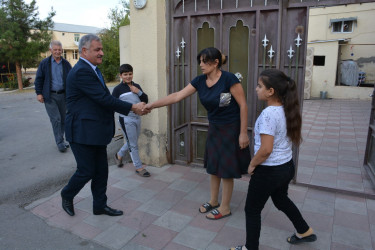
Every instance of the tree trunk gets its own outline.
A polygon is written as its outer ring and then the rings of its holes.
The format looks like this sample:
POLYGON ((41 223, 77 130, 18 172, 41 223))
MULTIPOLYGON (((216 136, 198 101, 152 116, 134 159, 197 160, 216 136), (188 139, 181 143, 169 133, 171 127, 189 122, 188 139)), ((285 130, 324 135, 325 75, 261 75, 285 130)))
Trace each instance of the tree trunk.
POLYGON ((22 74, 21 67, 20 63, 18 61, 15 63, 16 67, 16 71, 18 83, 18 88, 19 90, 23 90, 22 78, 22 74))

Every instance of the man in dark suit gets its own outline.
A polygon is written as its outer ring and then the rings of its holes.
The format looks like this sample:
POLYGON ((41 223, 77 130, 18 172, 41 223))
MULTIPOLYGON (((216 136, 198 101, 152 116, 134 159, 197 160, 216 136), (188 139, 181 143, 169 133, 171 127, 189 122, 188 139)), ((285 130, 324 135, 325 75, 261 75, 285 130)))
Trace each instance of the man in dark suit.
POLYGON ((61 57, 62 51, 62 44, 58 41, 52 41, 50 44, 50 48, 51 56, 41 61, 37 71, 35 81, 34 83, 38 101, 45 104, 46 110, 51 122, 56 144, 60 152, 65 152, 69 145, 64 140, 64 127, 66 111, 65 90, 67 76, 72 67, 68 61, 61 57))
POLYGON ((107 153, 106 149, 112 138, 115 132, 114 111, 126 115, 131 111, 137 114, 142 115, 147 112, 142 111, 145 103, 132 104, 125 102, 113 97, 110 93, 104 82, 103 77, 97 66, 102 63, 103 49, 100 38, 93 34, 89 34, 82 37, 79 42, 79 47, 80 59, 70 72, 67 78, 66 91, 67 111, 65 127, 66 137, 70 144, 77 163, 77 169, 65 187, 61 190, 62 202, 62 207, 69 215, 73 216, 74 212, 73 199, 90 179, 93 198, 93 211, 94 215, 105 214, 111 216, 123 215, 122 211, 111 208, 107 205, 107 198, 106 194, 108 174, 108 170, 107 153))

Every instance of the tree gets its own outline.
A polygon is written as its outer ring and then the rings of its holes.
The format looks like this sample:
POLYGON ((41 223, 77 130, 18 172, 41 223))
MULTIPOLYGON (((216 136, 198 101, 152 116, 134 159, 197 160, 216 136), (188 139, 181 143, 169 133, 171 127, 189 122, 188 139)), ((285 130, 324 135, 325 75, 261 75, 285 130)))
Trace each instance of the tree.
POLYGON ((22 66, 24 70, 25 74, 26 72, 26 70, 30 68, 36 68, 44 58, 43 58, 40 53, 39 55, 38 55, 27 60, 24 60, 22 64, 22 66))
POLYGON ((38 16, 39 14, 38 9, 34 0, 29 4, 27 4, 22 0, 1 0, 0 5, 0 57, 4 61, 8 61, 15 64, 19 89, 22 90, 22 76, 21 67, 23 63, 27 63, 40 56, 40 53, 47 51, 52 37, 52 33, 53 23, 52 19, 55 14, 52 8, 48 16, 45 20, 40 20, 38 16))
POLYGON ((119 37, 119 28, 122 26, 129 25, 130 21, 129 2, 126 0, 121 0, 122 8, 111 9, 108 17, 111 22, 111 27, 102 31, 100 35, 102 41, 103 49, 105 54, 103 58, 103 63, 99 66, 103 74, 107 81, 113 81, 118 73, 118 69, 120 64, 119 37))

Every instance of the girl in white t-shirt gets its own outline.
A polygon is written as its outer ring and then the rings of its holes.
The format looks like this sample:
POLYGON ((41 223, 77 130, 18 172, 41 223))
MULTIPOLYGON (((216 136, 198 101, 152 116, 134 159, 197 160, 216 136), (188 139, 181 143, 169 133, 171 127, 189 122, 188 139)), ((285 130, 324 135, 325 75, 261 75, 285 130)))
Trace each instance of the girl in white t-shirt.
POLYGON ((295 170, 292 155, 292 144, 299 146, 301 139, 301 126, 302 122, 296 83, 279 70, 273 69, 269 69, 261 72, 256 89, 258 99, 267 102, 267 107, 262 112, 255 123, 254 132, 255 135, 254 156, 249 165, 248 173, 252 175, 249 185, 245 209, 246 219, 246 245, 233 248, 237 250, 244 249, 258 249, 261 226, 261 211, 270 196, 276 208, 277 208, 286 214, 296 229, 296 233, 286 239, 288 243, 295 244, 305 242, 311 242, 317 240, 316 236, 303 218, 300 212, 293 202, 288 198, 288 189, 289 183, 294 176, 295 170))

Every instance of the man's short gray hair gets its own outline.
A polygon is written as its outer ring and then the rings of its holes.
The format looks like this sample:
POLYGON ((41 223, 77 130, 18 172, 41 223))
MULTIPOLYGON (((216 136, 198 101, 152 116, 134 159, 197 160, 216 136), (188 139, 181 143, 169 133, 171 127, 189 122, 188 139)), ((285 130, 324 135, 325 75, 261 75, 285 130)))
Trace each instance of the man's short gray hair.
POLYGON ((58 46, 62 47, 62 43, 61 42, 56 40, 52 40, 50 43, 49 47, 51 50, 53 46, 58 46))
POLYGON ((89 49, 93 40, 100 42, 101 42, 101 39, 96 35, 92 34, 88 34, 84 36, 79 40, 79 48, 78 46, 79 54, 83 53, 82 52, 82 48, 84 48, 89 49))

